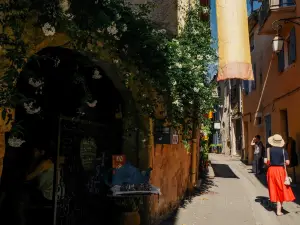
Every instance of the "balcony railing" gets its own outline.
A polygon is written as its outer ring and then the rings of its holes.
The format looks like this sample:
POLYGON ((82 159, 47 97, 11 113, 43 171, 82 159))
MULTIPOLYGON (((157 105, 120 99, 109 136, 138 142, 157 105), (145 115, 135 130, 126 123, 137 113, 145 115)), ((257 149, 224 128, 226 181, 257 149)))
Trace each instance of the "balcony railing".
POLYGON ((291 6, 295 6, 296 4, 295 0, 262 0, 262 4, 259 10, 259 25, 262 26, 263 26, 270 13, 270 11, 274 10, 279 10, 282 8, 290 7, 291 6))

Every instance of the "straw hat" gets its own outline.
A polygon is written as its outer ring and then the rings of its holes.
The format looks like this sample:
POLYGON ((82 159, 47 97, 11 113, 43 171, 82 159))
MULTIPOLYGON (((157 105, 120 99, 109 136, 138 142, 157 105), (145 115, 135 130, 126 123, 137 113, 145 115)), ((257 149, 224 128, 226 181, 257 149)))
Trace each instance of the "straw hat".
POLYGON ((285 145, 285 141, 283 139, 281 135, 277 134, 274 135, 268 138, 268 143, 273 146, 276 147, 283 147, 285 145))

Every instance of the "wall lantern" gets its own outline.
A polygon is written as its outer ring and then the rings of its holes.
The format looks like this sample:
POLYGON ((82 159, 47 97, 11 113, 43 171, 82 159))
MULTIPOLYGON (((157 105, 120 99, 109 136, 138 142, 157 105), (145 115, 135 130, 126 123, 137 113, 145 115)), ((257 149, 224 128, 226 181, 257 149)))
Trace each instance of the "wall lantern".
POLYGON ((284 40, 280 35, 276 35, 273 40, 272 42, 273 52, 278 53, 283 49, 284 40))
POLYGON ((300 17, 293 17, 291 18, 284 18, 277 20, 273 21, 272 26, 272 27, 277 33, 277 34, 274 38, 272 42, 273 52, 278 53, 283 49, 284 39, 279 35, 279 31, 281 30, 283 25, 286 23, 291 23, 295 25, 300 25, 299 18, 300 20, 300 17))

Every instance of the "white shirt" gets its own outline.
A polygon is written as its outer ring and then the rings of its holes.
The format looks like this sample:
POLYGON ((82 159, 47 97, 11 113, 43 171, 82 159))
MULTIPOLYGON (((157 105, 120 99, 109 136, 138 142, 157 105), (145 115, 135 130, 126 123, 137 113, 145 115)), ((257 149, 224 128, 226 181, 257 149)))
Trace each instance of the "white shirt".
POLYGON ((38 180, 39 180, 39 184, 38 188, 42 193, 45 198, 49 200, 52 200, 53 196, 53 189, 54 171, 54 166, 52 163, 52 165, 49 169, 44 171, 43 173, 39 175, 38 180))

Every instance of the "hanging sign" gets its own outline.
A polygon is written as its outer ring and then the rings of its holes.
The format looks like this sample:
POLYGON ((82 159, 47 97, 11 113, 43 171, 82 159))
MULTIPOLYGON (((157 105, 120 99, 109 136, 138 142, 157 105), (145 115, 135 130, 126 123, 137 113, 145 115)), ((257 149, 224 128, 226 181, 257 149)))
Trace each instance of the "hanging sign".
POLYGON ((217 81, 232 79, 253 80, 254 79, 251 61, 249 36, 248 23, 247 8, 246 1, 240 0, 216 0, 217 21, 218 27, 218 36, 219 58, 219 65, 218 76, 217 81))
POLYGON ((124 155, 112 155, 112 164, 114 169, 117 169, 123 166, 124 164, 125 166, 126 160, 126 156, 124 155))

